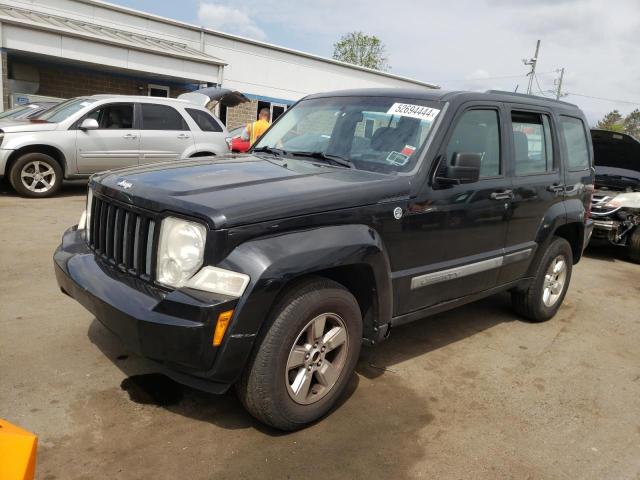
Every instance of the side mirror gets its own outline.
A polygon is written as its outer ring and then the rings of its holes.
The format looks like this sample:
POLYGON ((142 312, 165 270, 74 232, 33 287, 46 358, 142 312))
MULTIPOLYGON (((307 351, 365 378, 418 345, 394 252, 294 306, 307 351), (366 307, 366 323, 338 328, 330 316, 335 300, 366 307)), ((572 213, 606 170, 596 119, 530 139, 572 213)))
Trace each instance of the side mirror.
POLYGON ((99 125, 96 119, 91 118, 87 118, 82 121, 82 122, 79 127, 79 129, 85 131, 90 130, 94 130, 99 129, 99 125))
POLYGON ((437 177, 436 180, 445 184, 452 184, 474 183, 478 181, 480 176, 480 167, 482 155, 478 153, 464 152, 459 153, 455 153, 451 165, 446 167, 445 174, 437 177))

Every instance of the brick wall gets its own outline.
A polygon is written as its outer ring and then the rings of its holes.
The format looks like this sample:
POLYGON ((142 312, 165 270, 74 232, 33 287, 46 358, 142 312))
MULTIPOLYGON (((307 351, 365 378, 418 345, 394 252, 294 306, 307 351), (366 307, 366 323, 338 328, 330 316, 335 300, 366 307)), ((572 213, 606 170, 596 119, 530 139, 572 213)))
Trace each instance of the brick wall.
MULTIPOLYGON (((188 84, 178 85, 151 76, 138 78, 133 76, 75 67, 76 66, 41 63, 36 64, 39 74, 39 86, 38 95, 66 98, 86 95, 101 94, 147 95, 149 83, 158 85, 169 86, 171 98, 192 90, 188 84)), ((20 59, 15 63, 28 63, 20 59)), ((7 54, 3 52, 3 63, 7 54)))
POLYGON ((257 117, 258 100, 252 100, 249 102, 244 103, 232 108, 227 109, 226 125, 229 130, 246 124, 255 121, 257 117))

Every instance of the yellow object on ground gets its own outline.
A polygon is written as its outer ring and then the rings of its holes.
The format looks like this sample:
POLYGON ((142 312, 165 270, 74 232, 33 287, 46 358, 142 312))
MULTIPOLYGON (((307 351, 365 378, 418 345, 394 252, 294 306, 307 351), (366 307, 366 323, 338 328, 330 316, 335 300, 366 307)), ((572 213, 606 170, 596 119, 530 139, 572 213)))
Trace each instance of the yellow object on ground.
POLYGON ((37 443, 37 436, 14 425, 4 420, 0 419, 0 479, 5 480, 33 480, 35 471, 37 443))

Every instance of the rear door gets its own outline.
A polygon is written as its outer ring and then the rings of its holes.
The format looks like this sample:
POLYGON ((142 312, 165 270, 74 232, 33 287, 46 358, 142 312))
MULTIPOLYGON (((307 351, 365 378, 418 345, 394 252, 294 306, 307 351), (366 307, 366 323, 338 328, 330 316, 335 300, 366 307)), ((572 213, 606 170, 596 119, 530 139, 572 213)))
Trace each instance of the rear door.
POLYGON ((99 128, 95 130, 84 130, 76 129, 76 149, 78 172, 84 174, 89 174, 105 170, 138 165, 140 142, 140 131, 134 126, 134 103, 118 102, 100 105, 77 122, 79 126, 85 118, 93 118, 98 122, 99 128))
POLYGON ((137 105, 141 123, 140 164, 177 160, 182 158, 184 152, 194 145, 193 135, 181 113, 171 106, 151 103, 141 103, 137 105))
POLYGON ((537 244, 538 235, 556 227, 555 221, 566 218, 564 204, 565 186, 559 144, 557 119, 550 110, 540 107, 512 105, 508 109, 509 113, 508 126, 511 154, 513 161, 509 167, 513 178, 513 194, 511 214, 505 249, 505 260, 499 281, 502 284, 521 278, 525 273, 533 257, 537 244))

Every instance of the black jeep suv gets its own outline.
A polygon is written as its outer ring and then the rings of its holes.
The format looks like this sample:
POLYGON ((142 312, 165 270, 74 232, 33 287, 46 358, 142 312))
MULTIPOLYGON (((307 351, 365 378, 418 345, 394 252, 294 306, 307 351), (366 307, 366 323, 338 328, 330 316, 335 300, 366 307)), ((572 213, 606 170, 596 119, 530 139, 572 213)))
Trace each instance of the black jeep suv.
POLYGON ((56 275, 62 291, 78 300, 130 349, 156 362, 159 368, 177 381, 219 394, 234 384, 245 407, 261 421, 286 431, 299 428, 326 414, 343 392, 354 369, 362 343, 373 345, 388 337, 390 328, 509 289, 517 313, 531 321, 544 321, 554 316, 567 292, 573 264, 579 261, 591 231, 589 209, 593 183, 591 141, 585 118, 577 106, 535 97, 499 92, 480 93, 390 89, 333 92, 305 97, 278 119, 247 155, 198 159, 102 173, 90 179, 87 208, 78 226, 67 230, 54 256, 56 275))

